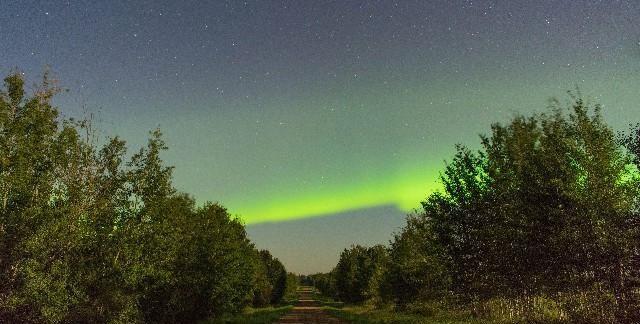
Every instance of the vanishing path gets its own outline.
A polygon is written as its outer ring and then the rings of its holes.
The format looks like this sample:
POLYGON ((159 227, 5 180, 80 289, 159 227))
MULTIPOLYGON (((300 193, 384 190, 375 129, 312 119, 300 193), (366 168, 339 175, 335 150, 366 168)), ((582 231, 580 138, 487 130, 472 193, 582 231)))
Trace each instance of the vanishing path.
POLYGON ((320 302, 314 299, 313 291, 313 287, 302 287, 298 289, 299 298, 292 311, 284 315, 276 322, 277 324, 284 323, 315 324, 324 323, 341 324, 348 323, 344 321, 331 316, 322 310, 320 302))

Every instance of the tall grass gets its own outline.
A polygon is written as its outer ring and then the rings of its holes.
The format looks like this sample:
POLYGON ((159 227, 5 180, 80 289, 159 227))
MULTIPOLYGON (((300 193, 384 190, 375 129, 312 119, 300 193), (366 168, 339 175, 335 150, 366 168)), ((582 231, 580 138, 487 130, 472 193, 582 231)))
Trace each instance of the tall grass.
POLYGON ((202 323, 203 324, 269 324, 273 323, 288 312, 292 310, 293 306, 291 305, 284 305, 286 306, 258 308, 247 308, 241 313, 233 316, 229 316, 214 320, 212 320, 202 323))

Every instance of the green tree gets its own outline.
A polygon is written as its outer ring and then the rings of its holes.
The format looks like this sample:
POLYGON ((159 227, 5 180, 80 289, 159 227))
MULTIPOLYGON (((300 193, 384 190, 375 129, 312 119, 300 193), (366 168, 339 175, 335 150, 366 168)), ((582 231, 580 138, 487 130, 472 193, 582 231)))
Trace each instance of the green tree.
MULTIPOLYGON (((630 322, 640 322, 640 188, 638 188, 636 201, 636 205, 627 222, 627 227, 633 232, 631 242, 628 261, 624 263, 622 268, 624 293, 623 296, 623 301, 625 308, 625 312, 630 322)), ((640 124, 636 124, 627 134, 621 137, 621 144, 628 150, 632 157, 634 166, 633 171, 635 177, 640 177, 638 170, 640 170, 640 124)), ((640 179, 636 182, 640 187, 640 179)))
POLYGON ((390 249, 388 267, 380 286, 382 300, 392 302, 401 309, 405 309, 413 303, 437 300, 447 297, 447 293, 450 289, 451 275, 446 266, 447 262, 443 249, 438 246, 431 230, 419 215, 410 215, 407 219, 407 224, 400 234, 396 234, 390 249))
POLYGON ((442 176, 443 192, 434 194, 423 203, 423 213, 409 218, 408 225, 392 244, 390 278, 396 300, 401 304, 414 298, 435 298, 448 289, 461 301, 473 303, 497 297, 522 300, 525 314, 533 310, 532 296, 549 296, 560 300, 562 296, 590 295, 594 304, 587 307, 572 304, 572 298, 562 306, 574 321, 628 321, 628 272, 637 242, 637 226, 632 226, 638 187, 637 175, 629 168, 631 160, 616 142, 613 132, 602 120, 599 105, 591 109, 581 98, 574 98, 568 113, 556 101, 549 112, 528 117, 518 116, 506 125, 494 124, 490 136, 482 136, 482 149, 475 153, 459 145, 456 155, 442 176))
POLYGON ((59 131, 58 112, 50 103, 51 97, 59 91, 46 74, 39 89, 30 97, 25 96, 23 76, 19 73, 13 73, 4 79, 5 90, 0 93, 0 194, 2 198, 0 213, 0 282, 0 319, 11 321, 20 318, 27 320, 33 316, 31 301, 20 302, 19 292, 27 283, 22 271, 29 262, 30 252, 28 248, 29 241, 44 226, 60 213, 49 208, 50 194, 59 184, 56 174, 60 174, 66 161, 81 150, 75 130, 65 124, 63 131, 59 131))
POLYGON ((300 277, 297 275, 293 273, 287 273, 286 278, 286 286, 284 296, 284 298, 289 299, 295 298, 297 290, 297 289, 300 285, 300 277))
POLYGON ((303 278, 303 284, 313 285, 317 289, 325 296, 333 298, 337 298, 336 286, 335 277, 335 267, 332 272, 326 273, 317 273, 303 278))
MULTIPOLYGON (((22 74, 12 74, 5 79, 5 90, 0 93, 0 322, 89 323, 190 323, 239 311, 251 301, 262 260, 247 237, 243 224, 231 216, 223 206, 209 203, 197 208, 193 198, 174 189, 172 183, 172 167, 165 166, 161 156, 166 147, 159 130, 152 131, 147 145, 125 162, 127 151, 125 142, 116 137, 108 140, 100 149, 95 146, 90 121, 65 120, 58 117, 58 110, 51 105, 51 99, 58 90, 46 75, 39 89, 31 97, 25 96, 22 74)), ((267 299, 271 302, 279 301, 286 287, 286 272, 280 262, 264 252, 268 263, 265 272, 273 289, 267 299)))
POLYGON ((276 304, 280 302, 284 296, 287 286, 287 273, 284 267, 280 261, 272 256, 268 250, 261 250, 257 252, 257 261, 261 270, 258 273, 258 279, 260 284, 256 285, 256 289, 254 293, 254 306, 264 306, 270 304, 276 304))
POLYGON ((387 254, 386 248, 382 246, 376 246, 369 248, 363 247, 359 245, 355 245, 341 253, 340 258, 335 268, 332 272, 335 283, 336 294, 339 299, 346 302, 355 303, 363 302, 377 295, 378 291, 378 281, 381 276, 382 268, 386 262, 387 254), (376 282, 371 280, 375 278, 376 282))

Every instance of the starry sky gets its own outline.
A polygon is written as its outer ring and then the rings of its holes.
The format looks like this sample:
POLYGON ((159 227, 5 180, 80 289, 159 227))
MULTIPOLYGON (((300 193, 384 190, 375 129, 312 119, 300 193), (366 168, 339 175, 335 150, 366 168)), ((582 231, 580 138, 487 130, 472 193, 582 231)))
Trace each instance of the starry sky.
POLYGON ((517 113, 543 112, 550 97, 564 97, 566 91, 579 87, 586 97, 605 105, 604 118, 617 130, 640 120, 640 1, 595 0, 361 1, 62 1, 0 0, 0 73, 18 68, 34 81, 48 64, 67 92, 55 99, 65 117, 75 117, 92 114, 103 136, 121 135, 133 150, 145 143, 148 131, 160 126, 171 149, 163 157, 175 168, 175 186, 202 201, 220 201, 248 224, 283 221, 385 206, 407 211, 419 206, 419 201, 438 188, 437 176, 458 142, 477 147, 479 134, 487 132, 492 122, 506 121, 517 113))

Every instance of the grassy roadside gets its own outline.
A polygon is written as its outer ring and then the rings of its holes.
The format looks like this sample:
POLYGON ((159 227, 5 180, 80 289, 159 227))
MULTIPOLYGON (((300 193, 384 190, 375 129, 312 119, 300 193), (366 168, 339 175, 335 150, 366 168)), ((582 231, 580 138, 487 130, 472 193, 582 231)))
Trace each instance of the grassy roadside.
POLYGON ((350 322, 356 324, 385 324, 389 323, 400 324, 412 324, 416 323, 425 324, 492 324, 497 322, 477 319, 465 314, 453 314, 443 313, 431 316, 398 312, 391 309, 377 309, 371 306, 353 306, 349 305, 341 308, 327 306, 323 309, 333 316, 350 322))
POLYGON ((320 303, 324 308, 329 309, 339 309, 343 308, 344 304, 343 302, 337 301, 329 297, 325 296, 321 294, 316 290, 314 292, 314 299, 320 303))
POLYGON ((290 311, 293 307, 293 305, 285 305, 283 306, 256 308, 247 307, 242 313, 216 320, 210 320, 201 324, 230 324, 234 323, 243 324, 270 324, 278 320, 281 316, 290 311))
POLYGON ((200 324, 269 324, 273 323, 285 314, 293 309, 294 305, 297 301, 297 295, 290 294, 286 296, 282 302, 279 305, 258 308, 248 307, 238 314, 226 316, 220 319, 204 321, 200 324))

